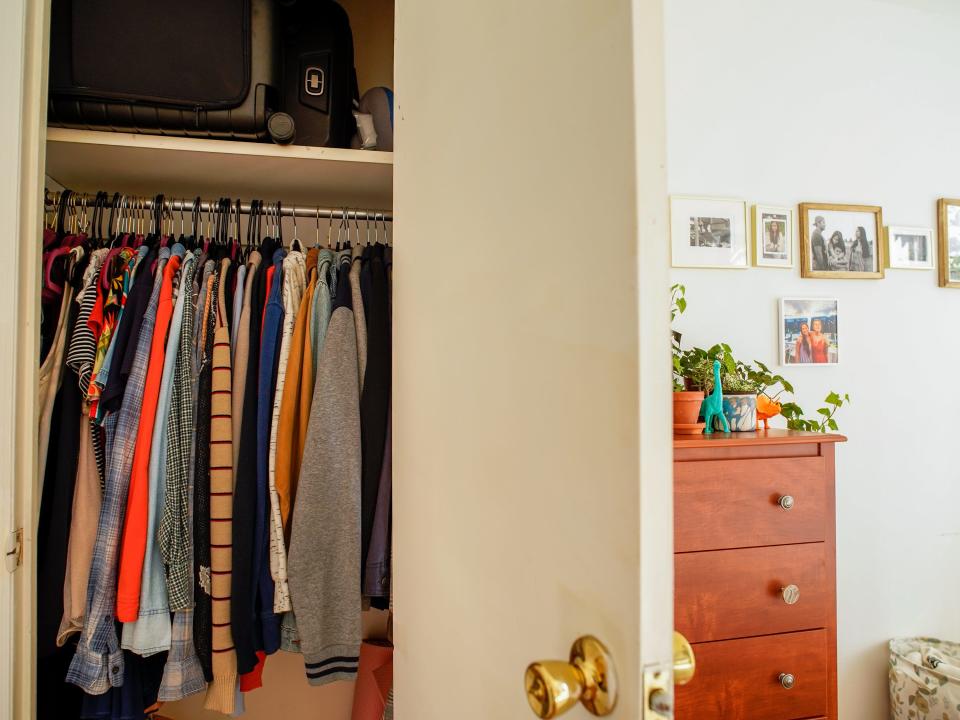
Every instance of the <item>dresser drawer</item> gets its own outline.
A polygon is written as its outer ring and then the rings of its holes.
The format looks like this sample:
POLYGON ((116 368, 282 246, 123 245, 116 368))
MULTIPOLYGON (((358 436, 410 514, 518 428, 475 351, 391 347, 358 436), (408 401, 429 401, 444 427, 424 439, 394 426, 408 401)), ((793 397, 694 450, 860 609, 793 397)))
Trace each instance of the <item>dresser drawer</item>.
POLYGON ((821 541, 825 540, 828 517, 826 478, 824 458, 818 457, 678 462, 674 464, 675 552, 681 552, 821 541), (792 508, 784 509, 778 501, 787 495, 793 499, 792 508))
POLYGON ((831 587, 827 574, 825 545, 821 543, 676 554, 675 559, 675 627, 692 643, 827 627, 831 587), (780 590, 794 584, 799 590, 799 600, 792 604, 786 603, 780 590))
POLYGON ((676 720, 791 720, 824 716, 827 711, 827 633, 823 630, 802 632, 709 643, 695 644, 696 672, 690 684, 676 688, 676 720), (795 680, 792 689, 785 689, 780 682, 780 673, 792 674, 795 680))

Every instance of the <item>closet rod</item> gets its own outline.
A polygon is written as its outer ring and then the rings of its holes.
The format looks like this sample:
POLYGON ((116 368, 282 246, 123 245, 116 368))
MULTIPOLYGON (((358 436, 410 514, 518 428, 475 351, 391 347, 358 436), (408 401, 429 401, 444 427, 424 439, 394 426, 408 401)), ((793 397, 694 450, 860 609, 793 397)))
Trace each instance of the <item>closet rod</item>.
MULTIPOLYGON (((281 202, 280 215, 284 217, 322 218, 327 219, 393 221, 392 212, 372 209, 336 208, 326 208, 303 205, 286 205, 281 202)), ((190 211, 195 209, 194 200, 164 199, 164 207, 171 212, 190 211)), ((72 192, 74 207, 92 208, 97 197, 88 194, 72 192)), ((137 198, 136 210, 153 210, 153 198, 129 195, 128 199, 137 198)), ((205 213, 216 212, 219 207, 217 201, 200 201, 199 206, 200 211, 205 213)), ((250 214, 251 204, 241 202, 240 213, 246 215, 250 214)), ((270 208, 273 213, 277 204, 264 202, 260 212, 270 208)), ((236 212, 235 201, 231 211, 236 212)))

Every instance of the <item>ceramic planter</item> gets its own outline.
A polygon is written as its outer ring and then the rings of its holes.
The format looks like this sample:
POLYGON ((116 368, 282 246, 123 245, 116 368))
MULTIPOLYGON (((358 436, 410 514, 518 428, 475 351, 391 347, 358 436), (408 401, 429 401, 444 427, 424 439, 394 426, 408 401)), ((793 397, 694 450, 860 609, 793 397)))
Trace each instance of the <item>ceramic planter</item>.
POLYGON ((704 424, 698 422, 700 409, 704 396, 703 391, 680 391, 673 393, 673 422, 674 432, 678 434, 697 434, 701 432, 704 424))
MULTIPOLYGON (((738 394, 732 393, 723 395, 723 413, 727 420, 731 432, 755 431, 757 427, 757 395, 750 393, 738 394)), ((715 429, 722 431, 722 426, 715 420, 715 429)))

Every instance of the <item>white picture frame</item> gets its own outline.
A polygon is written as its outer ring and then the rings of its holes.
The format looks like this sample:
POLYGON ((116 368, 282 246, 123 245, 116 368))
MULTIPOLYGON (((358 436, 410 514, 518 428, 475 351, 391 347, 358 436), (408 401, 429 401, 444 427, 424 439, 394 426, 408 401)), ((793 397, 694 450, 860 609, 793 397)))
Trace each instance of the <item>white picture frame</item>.
POLYGON ((762 204, 755 204, 752 209, 753 229, 753 258, 755 267, 788 269, 794 267, 794 216, 792 208, 762 204))
POLYGON ((888 226, 886 230, 887 254, 887 266, 892 269, 917 270, 932 270, 936 268, 936 264, 934 255, 936 242, 933 229, 929 227, 895 226, 888 226))
POLYGON ((747 220, 746 203, 742 200, 678 195, 670 198, 672 267, 732 269, 746 269, 749 265, 749 251, 747 243, 747 220))
POLYGON ((798 367, 810 366, 819 367, 839 365, 840 356, 839 303, 838 298, 808 297, 783 297, 779 303, 780 349, 779 353, 781 366, 798 367), (818 335, 824 339, 819 341, 818 335), (803 341, 805 335, 808 339, 803 341))

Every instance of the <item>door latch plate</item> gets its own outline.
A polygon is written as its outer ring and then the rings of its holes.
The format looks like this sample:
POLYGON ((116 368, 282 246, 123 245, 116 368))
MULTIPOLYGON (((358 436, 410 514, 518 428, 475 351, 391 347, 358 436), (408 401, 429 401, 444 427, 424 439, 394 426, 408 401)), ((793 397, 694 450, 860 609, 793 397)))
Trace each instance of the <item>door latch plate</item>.
POLYGON ((9 573, 13 573, 20 565, 22 561, 22 527, 7 534, 4 545, 5 567, 9 573))
POLYGON ((643 720, 673 720, 673 696, 670 670, 654 667, 644 670, 644 709, 643 720))

